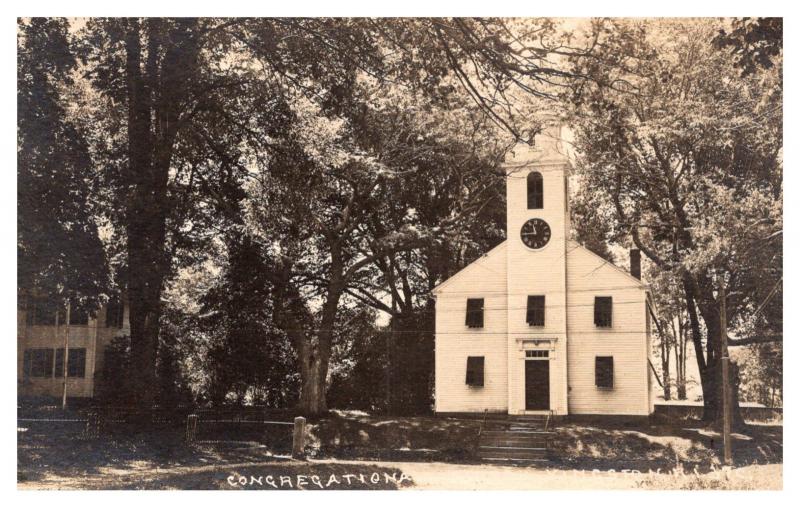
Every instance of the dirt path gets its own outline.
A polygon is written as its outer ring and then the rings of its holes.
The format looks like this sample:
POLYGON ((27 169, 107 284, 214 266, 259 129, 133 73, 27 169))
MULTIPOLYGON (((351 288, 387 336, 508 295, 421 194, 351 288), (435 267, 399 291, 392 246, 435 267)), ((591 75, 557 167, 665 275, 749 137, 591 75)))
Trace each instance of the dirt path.
POLYGON ((17 489, 22 490, 45 490, 98 489, 113 489, 127 486, 132 489, 141 487, 148 484, 166 479, 179 478, 190 474, 217 473, 222 476, 231 471, 259 466, 265 466, 263 461, 254 461, 220 465, 182 466, 166 468, 144 466, 124 469, 109 467, 102 468, 96 474, 76 475, 67 476, 50 474, 39 480, 34 481, 18 482, 17 489))
MULTIPOLYGON (((483 464, 472 465, 442 463, 367 461, 325 459, 305 462, 288 460, 271 462, 251 461, 220 465, 184 466, 161 468, 136 467, 127 469, 105 468, 92 475, 74 476, 48 475, 39 480, 18 483, 18 489, 284 489, 319 489, 306 481, 304 485, 296 483, 299 477, 321 477, 324 484, 332 474, 343 482, 346 475, 368 477, 394 473, 408 477, 413 483, 400 481, 400 489, 443 490, 580 490, 671 489, 696 480, 691 473, 681 478, 663 475, 659 476, 622 471, 579 471, 533 468, 483 464), (254 477, 285 476, 296 482, 274 488, 253 484, 239 485, 232 478, 248 478, 254 477)), ((717 482, 709 475, 699 477, 703 480, 688 489, 782 489, 782 465, 759 465, 734 469, 737 480, 726 483, 717 482)), ((396 489, 396 485, 359 483, 355 478, 352 487, 334 489, 396 489)), ((332 489, 326 484, 324 488, 320 485, 320 489, 332 489)))

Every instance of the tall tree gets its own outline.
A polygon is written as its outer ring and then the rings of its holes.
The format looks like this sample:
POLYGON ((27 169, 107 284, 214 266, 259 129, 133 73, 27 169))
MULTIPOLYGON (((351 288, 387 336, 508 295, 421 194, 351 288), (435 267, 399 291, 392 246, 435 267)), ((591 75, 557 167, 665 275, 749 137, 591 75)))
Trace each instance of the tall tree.
POLYGON ((95 300, 105 290, 108 280, 107 262, 98 231, 96 206, 91 196, 93 164, 86 141, 70 115, 70 91, 77 62, 70 46, 69 25, 65 19, 32 18, 18 20, 18 58, 17 81, 18 135, 18 192, 17 207, 18 287, 30 291, 54 294, 60 293, 81 300, 95 300))
POLYGON ((155 381, 163 291, 183 258, 202 257, 203 248, 217 231, 218 214, 226 214, 231 190, 245 176, 243 144, 264 141, 264 131, 252 132, 248 119, 256 121, 272 112, 264 83, 254 77, 258 71, 240 61, 226 30, 236 22, 222 19, 115 18, 90 20, 80 34, 80 45, 85 63, 84 72, 95 93, 87 97, 97 123, 91 126, 95 151, 102 157, 106 170, 101 176, 116 237, 125 242, 121 270, 130 305, 132 384, 142 403, 152 403, 153 391, 147 388, 155 381), (108 127, 106 136, 96 132, 108 127))
MULTIPOLYGON (((700 374, 707 421, 720 418, 720 359, 723 354, 719 321, 719 292, 724 284, 728 293, 728 319, 733 329, 743 323, 782 274, 782 91, 780 64, 743 77, 732 64, 728 52, 716 49, 711 42, 718 27, 713 20, 677 20, 652 23, 645 21, 617 21, 601 29, 596 60, 580 60, 575 71, 592 76, 573 96, 578 149, 583 154, 579 165, 588 185, 601 189, 596 204, 613 212, 617 240, 633 242, 656 266, 680 280, 700 374)), ((730 340, 731 345, 745 344, 748 340, 730 340)))
MULTIPOLYGON (((422 127, 408 136, 400 128, 389 128, 390 135, 382 137, 376 123, 390 127, 406 120, 405 115, 419 111, 429 116, 460 88, 497 125, 510 132, 515 139, 530 139, 539 126, 534 116, 524 116, 511 98, 514 90, 545 96, 544 88, 570 75, 553 67, 544 57, 562 46, 541 47, 554 30, 548 22, 519 23, 524 28, 516 34, 501 20, 293 20, 254 21, 247 42, 266 67, 290 83, 289 99, 296 128, 266 166, 254 195, 253 223, 285 263, 285 278, 296 284, 295 292, 282 295, 294 301, 284 309, 294 308, 307 316, 313 307, 319 309, 311 325, 303 325, 303 319, 289 311, 278 312, 298 351, 302 380, 300 406, 305 412, 318 413, 326 410, 325 394, 336 315, 344 293, 367 278, 382 261, 389 265, 393 255, 419 247, 450 232, 447 227, 480 206, 481 199, 474 195, 467 205, 438 224, 405 224, 401 229, 367 228, 369 216, 382 205, 382 198, 393 181, 408 183, 423 173, 420 164, 431 151, 431 137, 422 127), (320 47, 327 57, 300 68, 291 52, 320 47), (325 93, 308 94, 308 83, 322 82, 325 93), (417 104, 394 92, 407 86, 417 104), (280 225, 286 215, 291 216, 291 226, 280 225), (296 303, 298 298, 316 302, 304 305, 296 303)), ((440 134, 435 123, 428 121, 424 127, 440 134)))
MULTIPOLYGON (((359 103, 352 98, 356 76, 369 75, 379 83, 399 83, 441 101, 459 89, 517 139, 530 140, 538 126, 513 97, 520 92, 542 97, 554 97, 549 87, 561 85, 572 76, 547 61, 547 56, 582 53, 557 36, 553 22, 546 20, 452 19, 191 19, 92 19, 80 36, 87 60, 87 74, 109 109, 116 147, 102 147, 102 136, 92 136, 119 175, 113 193, 119 233, 126 245, 127 290, 131 305, 133 379, 144 403, 150 401, 161 312, 160 296, 173 271, 176 253, 198 247, 190 239, 199 233, 196 219, 219 194, 217 174, 224 180, 247 178, 252 166, 286 167, 284 171, 310 170, 312 163, 284 152, 294 142, 279 130, 297 112, 283 106, 314 102, 325 112, 320 115, 332 120, 359 103), (237 142, 229 142, 219 129, 238 133, 237 142)), ((329 293, 324 302, 322 339, 312 335, 301 341, 322 352, 305 355, 314 364, 303 370, 302 405, 314 413, 324 409, 324 386, 330 333, 345 278, 364 266, 344 268, 343 259, 352 255, 336 237, 351 234, 348 215, 355 210, 340 201, 341 195, 319 206, 340 205, 342 229, 333 230, 326 249, 329 293)), ((340 180, 337 184, 354 192, 343 199, 368 195, 374 181, 358 178, 352 181, 340 180)), ((291 184, 302 190, 308 181, 298 176, 291 184)), ((347 167, 365 166, 363 160, 347 167)))

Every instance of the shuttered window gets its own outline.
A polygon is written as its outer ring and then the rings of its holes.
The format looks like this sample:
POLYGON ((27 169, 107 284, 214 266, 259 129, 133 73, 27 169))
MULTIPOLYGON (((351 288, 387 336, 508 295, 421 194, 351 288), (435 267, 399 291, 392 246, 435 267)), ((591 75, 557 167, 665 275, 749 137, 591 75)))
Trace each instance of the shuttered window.
POLYGON ((467 300, 466 321, 466 325, 471 328, 482 328, 484 324, 484 300, 481 298, 477 298, 473 299, 471 298, 467 300))
POLYGON ((545 296, 528 296, 526 320, 530 326, 544 326, 545 322, 545 296))
POLYGON ((466 384, 475 387, 480 387, 484 386, 484 356, 471 356, 467 358, 466 384))
POLYGON ((527 209, 543 209, 543 182, 542 175, 537 172, 530 172, 527 177, 527 209))
POLYGON ((613 376, 614 368, 612 356, 597 356, 595 359, 595 382, 597 387, 600 388, 610 389, 614 387, 613 382, 613 376))
POLYGON ((597 327, 612 327, 612 297, 603 297, 599 296, 595 297, 594 310, 594 322, 597 327))

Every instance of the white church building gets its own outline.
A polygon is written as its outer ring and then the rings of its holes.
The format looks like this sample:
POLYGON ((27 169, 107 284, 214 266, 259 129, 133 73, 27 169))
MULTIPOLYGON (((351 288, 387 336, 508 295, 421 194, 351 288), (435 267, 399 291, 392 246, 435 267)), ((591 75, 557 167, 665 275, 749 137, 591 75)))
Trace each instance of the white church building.
POLYGON ((632 274, 612 264, 569 239, 568 177, 571 165, 560 142, 562 127, 550 127, 537 137, 533 147, 518 148, 506 161, 507 185, 507 240, 432 290, 436 301, 435 374, 435 410, 438 414, 495 412, 511 414, 598 415, 647 416, 653 409, 648 361, 650 345, 646 285, 640 279, 639 251, 631 251, 632 274))

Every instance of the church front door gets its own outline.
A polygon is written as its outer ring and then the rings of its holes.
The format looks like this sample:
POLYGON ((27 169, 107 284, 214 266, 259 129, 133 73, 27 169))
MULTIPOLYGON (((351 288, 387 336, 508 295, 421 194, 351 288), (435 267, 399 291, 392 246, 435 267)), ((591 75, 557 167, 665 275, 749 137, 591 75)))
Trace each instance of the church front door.
POLYGON ((550 410, 549 391, 549 360, 525 360, 525 410, 550 410))

